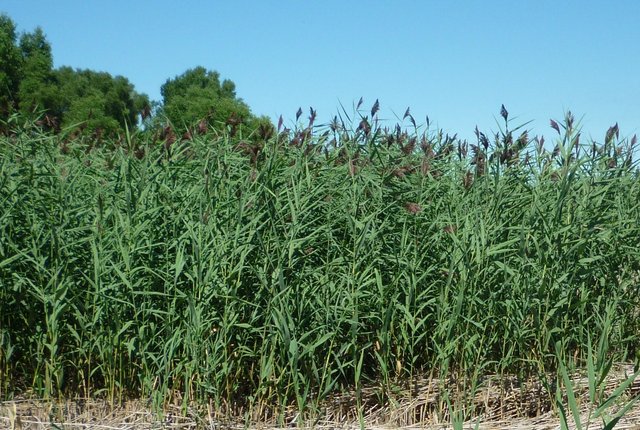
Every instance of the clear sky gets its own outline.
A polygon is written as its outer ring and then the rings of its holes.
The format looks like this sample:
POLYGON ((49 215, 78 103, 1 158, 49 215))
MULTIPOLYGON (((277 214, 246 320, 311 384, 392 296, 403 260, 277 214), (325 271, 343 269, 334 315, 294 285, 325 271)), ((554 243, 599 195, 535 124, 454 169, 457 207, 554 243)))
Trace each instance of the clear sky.
POLYGON ((229 1, 179 0, 60 0, 45 2, 38 0, 0 0, 0 11, 8 14, 17 24, 19 31, 30 31, 41 25, 52 45, 55 64, 98 70, 128 77, 138 90, 159 101, 161 85, 168 79, 200 64, 236 82, 237 92, 256 114, 268 115, 276 120, 281 113, 288 125, 293 124, 297 107, 317 109, 319 121, 328 121, 344 105, 348 112, 361 96, 367 109, 379 98, 382 117, 395 124, 394 113, 401 117, 408 106, 419 123, 428 115, 433 126, 475 142, 473 130, 476 125, 484 132, 498 131, 500 105, 504 103, 516 125, 532 120, 527 129, 550 138, 556 133, 549 127, 549 118, 561 119, 567 109, 583 122, 583 135, 601 142, 608 127, 618 121, 622 137, 640 133, 640 1, 550 0, 415 0, 363 1, 333 0, 229 1))

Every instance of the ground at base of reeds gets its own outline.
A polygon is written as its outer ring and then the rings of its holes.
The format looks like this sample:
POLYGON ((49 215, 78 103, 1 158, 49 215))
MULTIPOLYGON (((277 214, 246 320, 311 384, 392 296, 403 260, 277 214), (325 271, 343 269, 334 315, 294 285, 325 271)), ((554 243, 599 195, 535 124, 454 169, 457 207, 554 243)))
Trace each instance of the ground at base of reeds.
MULTIPOLYGON (((561 420, 554 406, 554 396, 549 394, 540 380, 519 381, 516 376, 506 377, 490 376, 471 398, 466 400, 466 407, 472 411, 466 419, 452 417, 447 403, 438 387, 442 387, 443 381, 420 379, 413 380, 410 389, 398 387, 394 396, 379 404, 375 387, 362 388, 362 404, 358 408, 355 393, 351 392, 327 399, 320 407, 320 412, 315 416, 301 419, 292 408, 290 413, 278 419, 272 418, 264 420, 244 414, 233 416, 222 413, 212 405, 182 407, 178 404, 166 405, 160 410, 153 409, 150 401, 131 400, 115 405, 105 400, 85 399, 47 401, 35 399, 17 399, 0 403, 0 429, 15 430, 43 429, 47 428, 132 430, 143 429, 274 429, 297 428, 333 429, 388 429, 393 428, 416 429, 470 429, 503 430, 556 429, 561 427, 561 420)), ((582 426, 578 427, 569 422, 569 428, 603 429, 603 419, 593 417, 594 406, 588 403, 588 382, 583 372, 572 375, 575 396, 583 401, 579 406, 582 426)), ((605 392, 609 395, 634 372, 633 365, 615 364, 605 380, 605 392)), ((614 428, 622 430, 640 429, 640 403, 626 412, 614 428)), ((612 403, 607 411, 608 416, 613 416, 625 402, 640 394, 640 378, 630 385, 616 403, 612 403)), ((453 410, 453 414, 466 412, 453 410)))

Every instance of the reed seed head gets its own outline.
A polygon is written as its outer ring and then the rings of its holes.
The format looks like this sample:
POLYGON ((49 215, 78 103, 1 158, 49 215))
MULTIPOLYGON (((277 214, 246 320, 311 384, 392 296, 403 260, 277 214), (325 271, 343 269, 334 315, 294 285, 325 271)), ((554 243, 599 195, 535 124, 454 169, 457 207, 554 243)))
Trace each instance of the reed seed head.
POLYGON ((477 125, 475 128, 475 133, 479 144, 482 145, 486 152, 487 148, 488 150, 489 145, 489 141, 485 134, 484 133, 479 131, 477 125))
POLYGON ((197 127, 197 132, 199 135, 203 135, 207 133, 208 129, 208 124, 206 120, 205 119, 201 119, 198 124, 197 127))
POLYGON ((416 139, 415 137, 411 137, 406 145, 403 146, 401 142, 400 144, 402 153, 406 156, 410 155, 414 152, 416 144, 416 139))
POLYGON ((371 117, 373 118, 379 110, 380 107, 378 99, 377 98, 371 110, 371 117))
POLYGON ((567 111, 567 112, 565 116, 565 121, 568 130, 572 130, 573 128, 574 121, 574 117, 571 111, 567 111))
POLYGON ((473 173, 469 171, 467 171, 463 178, 463 188, 464 186, 465 190, 469 190, 473 184, 474 178, 473 173))
POLYGON ((415 215, 419 213, 423 210, 421 206, 418 204, 414 202, 408 202, 406 203, 405 204, 405 211, 406 209, 410 214, 415 215))
POLYGON ((423 135, 421 142, 421 149, 424 155, 428 158, 433 158, 434 154, 433 148, 431 144, 428 139, 424 136, 423 135))
POLYGON ((142 146, 138 146, 135 151, 134 154, 135 157, 139 160, 143 159, 146 153, 145 148, 142 146))
POLYGON ((310 110, 309 123, 308 128, 312 128, 317 115, 317 112, 311 107, 310 106, 310 110))
POLYGON ((164 145, 164 149, 168 151, 173 144, 177 139, 177 138, 171 126, 167 125, 168 126, 165 126, 161 134, 161 139, 165 141, 164 145))
POLYGON ((504 104, 502 104, 500 113, 501 115, 504 119, 506 122, 508 119, 508 112, 505 107, 504 104))
POLYGON ((614 125, 609 128, 606 134, 605 139, 605 144, 608 144, 612 142, 614 137, 617 139, 619 138, 619 128, 617 122, 614 125))
POLYGON ((365 136, 368 136, 371 130, 371 127, 367 119, 368 118, 363 118, 360 122, 358 127, 358 131, 359 130, 363 132, 365 136))
POLYGON ((357 160, 355 159, 350 159, 352 160, 349 160, 348 169, 349 177, 350 175, 352 177, 356 175, 357 171, 357 160))
POLYGON ((258 128, 258 135, 261 140, 266 141, 272 138, 275 132, 272 124, 270 123, 261 123, 258 128))
POLYGON ((535 146, 536 152, 539 156, 540 155, 543 153, 544 145, 544 136, 538 137, 537 135, 534 140, 535 142, 535 146))

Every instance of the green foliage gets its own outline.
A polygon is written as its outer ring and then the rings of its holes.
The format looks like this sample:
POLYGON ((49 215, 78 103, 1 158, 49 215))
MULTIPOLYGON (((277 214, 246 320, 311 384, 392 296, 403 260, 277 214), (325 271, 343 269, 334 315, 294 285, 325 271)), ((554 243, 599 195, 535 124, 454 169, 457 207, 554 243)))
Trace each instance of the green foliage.
POLYGON ((17 95, 20 111, 27 116, 39 115, 43 111, 47 111, 56 108, 56 101, 58 93, 53 70, 53 59, 50 45, 47 41, 42 29, 38 28, 32 33, 26 33, 21 36, 19 46, 22 57, 22 75, 17 95))
POLYGON ((24 118, 36 119, 46 113, 48 128, 58 130, 61 126, 74 128, 77 133, 94 134, 102 136, 124 135, 126 128, 134 129, 138 122, 138 115, 149 103, 147 96, 135 92, 133 86, 126 78, 119 76, 113 77, 107 73, 88 70, 75 70, 69 67, 64 67, 54 70, 51 46, 41 28, 21 35, 18 43, 15 25, 9 17, 2 15, 0 21, 0 119, 5 121, 13 111, 18 110, 22 113, 24 118))
POLYGON ((5 119, 11 111, 15 108, 16 102, 16 94, 19 86, 22 61, 21 53, 16 44, 16 27, 13 21, 5 14, 0 14, 0 119, 5 119))
MULTIPOLYGON (((59 146, 59 139, 27 130, 0 139, 0 288, 0 395, 27 390, 43 396, 103 394, 115 402, 128 395, 150 398, 161 406, 176 392, 184 402, 211 405, 215 411, 247 413, 248 420, 275 416, 286 422, 286 411, 298 410, 301 419, 317 413, 323 400, 352 388, 359 400, 366 386, 375 386, 381 400, 393 395, 395 385, 423 374, 443 382, 443 405, 459 424, 475 412, 470 404, 489 374, 516 374, 522 380, 556 371, 567 358, 590 365, 592 374, 605 374, 608 360, 622 360, 638 348, 640 197, 637 164, 609 161, 629 155, 611 140, 597 152, 578 145, 570 126, 553 154, 504 132, 491 148, 482 142, 467 156, 464 143, 442 135, 385 134, 366 118, 353 132, 337 125, 314 136, 307 129, 252 144, 228 137, 195 136, 191 142, 175 142, 170 155, 163 147, 131 137, 131 146, 111 152, 100 146, 88 154, 77 141, 59 146), (596 368, 588 345, 601 336, 599 353, 596 368)), ((607 404, 607 397, 598 395, 594 404, 607 404)), ((546 391, 551 405, 556 391, 546 391)))
MULTIPOLYGON (((151 112, 151 103, 146 95, 137 93, 126 78, 89 70, 75 70, 70 67, 64 67, 54 70, 51 46, 41 28, 21 35, 18 40, 15 24, 7 15, 0 15, 0 120, 5 122, 14 111, 19 110, 25 118, 36 119, 45 115, 40 124, 57 131, 64 128, 77 134, 108 136, 124 135, 126 129, 134 130, 138 123, 138 115, 142 113, 146 118, 151 112)), ((235 84, 227 79, 220 81, 219 73, 197 66, 172 79, 168 79, 161 89, 163 99, 162 104, 152 111, 157 117, 146 119, 146 126, 159 127, 164 125, 165 118, 180 129, 193 126, 203 120, 216 130, 224 130, 229 125, 233 131, 247 135, 261 127, 265 129, 272 126, 266 117, 256 118, 244 102, 236 97, 235 84)))
POLYGON ((53 112, 61 118, 63 127, 78 126, 78 130, 105 135, 113 135, 124 132, 126 126, 133 128, 137 123, 137 117, 143 106, 148 103, 147 97, 136 93, 133 86, 126 78, 119 76, 113 77, 105 72, 97 72, 89 70, 74 70, 69 67, 62 67, 54 71, 54 75, 58 89, 58 104, 53 112))
POLYGON ((188 127, 204 119, 216 129, 220 130, 224 128, 230 118, 235 117, 241 124, 248 125, 255 120, 248 106, 240 99, 236 97, 235 84, 229 80, 224 80, 221 84, 219 73, 215 71, 209 71, 202 67, 198 67, 188 70, 183 74, 172 79, 168 79, 161 87, 161 93, 163 97, 163 114, 178 128, 188 127))

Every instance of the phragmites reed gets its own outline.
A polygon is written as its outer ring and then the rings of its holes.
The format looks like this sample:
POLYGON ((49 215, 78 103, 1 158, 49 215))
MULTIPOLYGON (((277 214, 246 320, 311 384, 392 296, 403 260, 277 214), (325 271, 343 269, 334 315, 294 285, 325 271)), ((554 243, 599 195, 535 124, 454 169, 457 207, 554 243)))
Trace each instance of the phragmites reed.
POLYGON ((586 142, 572 114, 551 123, 550 142, 514 126, 504 105, 499 112, 506 123, 491 141, 476 128, 474 143, 418 123, 407 109, 400 125, 385 127, 377 100, 369 111, 359 100, 352 116, 344 112, 323 126, 313 108, 304 124, 300 108, 289 130, 282 119, 247 130, 241 117, 232 113, 224 124, 209 124, 208 117, 184 130, 176 124, 119 137, 49 134, 46 123, 14 125, 0 143, 0 401, 36 397, 52 404, 70 399, 98 400, 115 408, 136 400, 165 415, 164 426, 182 425, 187 415, 204 427, 245 426, 316 427, 346 419, 360 426, 450 424, 457 428, 481 426, 492 419, 553 418, 577 427, 634 414, 640 331, 640 186, 635 137, 626 139, 616 123, 606 132, 604 142, 586 142))

